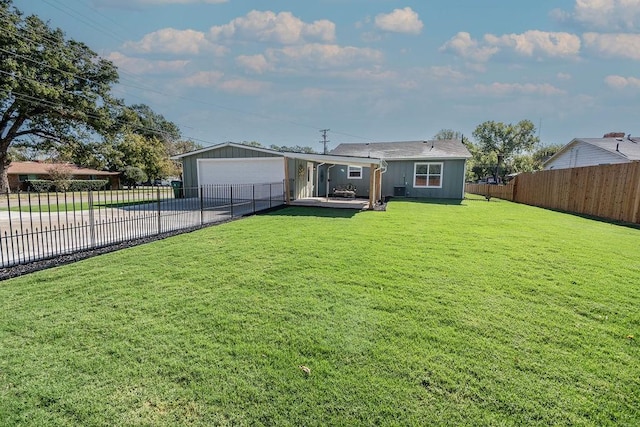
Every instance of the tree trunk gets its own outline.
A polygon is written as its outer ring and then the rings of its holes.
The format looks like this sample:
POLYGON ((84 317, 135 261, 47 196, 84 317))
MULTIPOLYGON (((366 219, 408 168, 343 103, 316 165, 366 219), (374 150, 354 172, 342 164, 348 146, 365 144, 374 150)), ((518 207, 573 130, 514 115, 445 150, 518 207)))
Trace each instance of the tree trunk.
POLYGON ((0 154, 0 193, 9 193, 11 192, 8 179, 7 173, 10 161, 9 163, 7 152, 3 153, 5 154, 0 154))

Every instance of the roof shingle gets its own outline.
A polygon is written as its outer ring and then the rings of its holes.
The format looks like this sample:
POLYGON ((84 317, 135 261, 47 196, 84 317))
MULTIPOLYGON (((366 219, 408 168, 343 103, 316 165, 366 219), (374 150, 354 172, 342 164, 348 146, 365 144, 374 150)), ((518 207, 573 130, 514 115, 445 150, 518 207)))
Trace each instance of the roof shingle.
POLYGON ((330 153, 334 155, 379 158, 387 160, 420 159, 461 159, 472 158, 471 154, 461 141, 457 140, 433 140, 429 141, 412 141, 390 142, 360 143, 345 143, 339 145, 330 153))

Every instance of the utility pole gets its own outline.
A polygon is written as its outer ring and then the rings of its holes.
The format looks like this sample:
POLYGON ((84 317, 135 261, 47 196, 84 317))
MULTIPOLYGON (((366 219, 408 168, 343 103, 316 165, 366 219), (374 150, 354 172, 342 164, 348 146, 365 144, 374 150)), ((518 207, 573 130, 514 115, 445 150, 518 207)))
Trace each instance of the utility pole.
POLYGON ((327 132, 331 130, 329 129, 324 129, 319 131, 322 133, 323 140, 319 142, 323 144, 323 154, 327 154, 327 143, 330 142, 327 138, 327 132))

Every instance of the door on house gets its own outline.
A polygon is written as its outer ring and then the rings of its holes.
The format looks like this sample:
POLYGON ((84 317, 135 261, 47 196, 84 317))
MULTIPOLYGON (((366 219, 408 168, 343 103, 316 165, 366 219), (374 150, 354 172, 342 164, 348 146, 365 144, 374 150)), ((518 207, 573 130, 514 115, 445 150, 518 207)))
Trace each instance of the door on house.
POLYGON ((314 172, 313 163, 309 162, 307 162, 306 184, 305 191, 305 197, 313 197, 314 183, 314 172))

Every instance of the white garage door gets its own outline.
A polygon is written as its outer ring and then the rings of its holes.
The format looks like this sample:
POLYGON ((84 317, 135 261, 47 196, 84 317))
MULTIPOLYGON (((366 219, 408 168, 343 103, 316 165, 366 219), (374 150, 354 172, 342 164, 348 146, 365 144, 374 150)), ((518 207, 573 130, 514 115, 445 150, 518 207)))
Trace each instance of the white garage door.
POLYGON ((198 159, 198 181, 199 185, 227 184, 250 184, 281 183, 284 179, 284 158, 280 157, 263 157, 259 158, 217 159, 198 159))

